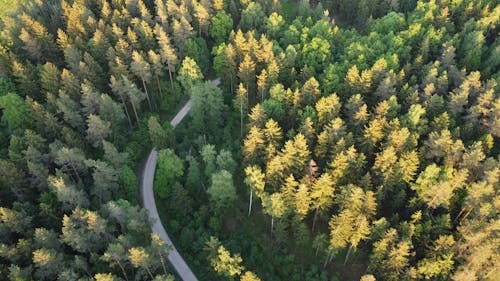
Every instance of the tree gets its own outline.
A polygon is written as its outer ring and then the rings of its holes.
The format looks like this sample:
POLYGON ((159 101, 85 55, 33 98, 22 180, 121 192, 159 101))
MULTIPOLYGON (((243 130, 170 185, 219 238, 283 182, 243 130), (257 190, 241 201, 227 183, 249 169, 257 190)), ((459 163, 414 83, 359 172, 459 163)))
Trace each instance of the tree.
POLYGON ((222 10, 223 11, 218 11, 214 17, 213 16, 211 20, 210 33, 211 37, 215 40, 216 45, 217 45, 225 41, 233 27, 233 20, 229 14, 222 10))
POLYGON ((0 108, 3 112, 1 122, 5 124, 8 128, 10 132, 14 132, 15 130, 27 128, 31 127, 33 121, 29 109, 21 97, 13 93, 8 93, 5 95, 0 97, 0 108))
POLYGON ((373 273, 379 280, 386 280, 390 281, 414 279, 412 277, 414 269, 409 262, 410 257, 412 254, 412 244, 410 239, 400 238, 398 232, 394 228, 390 228, 381 238, 381 239, 375 242, 373 252, 370 258, 370 265, 367 272, 373 273))
POLYGON ((61 72, 59 70, 55 65, 49 62, 47 62, 43 65, 43 69, 40 75, 40 80, 42 89, 46 92, 55 94, 59 91, 60 87, 61 72))
POLYGON ((49 184, 53 191, 56 195, 58 200, 62 203, 62 210, 69 211, 74 209, 77 207, 85 208, 89 206, 88 195, 82 190, 77 189, 74 185, 68 184, 63 178, 59 177, 49 176, 48 180, 49 184))
POLYGON ((199 82, 204 78, 197 64, 194 60, 189 57, 185 57, 181 65, 177 79, 182 85, 186 92, 189 92, 197 82, 199 82))
POLYGON ((179 20, 175 19, 174 18, 172 26, 173 28, 173 33, 174 41, 181 54, 181 58, 183 51, 185 42, 193 35, 193 28, 187 19, 183 15, 179 20))
POLYGON ((264 100, 264 95, 265 91, 268 86, 269 82, 269 78, 266 69, 263 69, 259 75, 257 77, 257 82, 258 90, 260 91, 261 95, 261 102, 265 101, 264 100))
POLYGON ((246 175, 244 183, 248 185, 250 189, 250 193, 249 206, 248 216, 250 216, 252 208, 253 197, 253 193, 255 192, 258 198, 263 198, 264 194, 265 181, 264 180, 265 176, 262 172, 260 168, 254 165, 255 166, 249 166, 245 168, 245 173, 246 175))
POLYGON ((152 271, 150 267, 151 262, 151 258, 148 252, 142 247, 133 247, 128 250, 128 254, 130 262, 131 262, 135 269, 136 268, 143 268, 148 273, 153 281, 154 277, 152 271))
POLYGON ((208 137, 209 142, 215 142, 211 139, 216 140, 220 139, 222 132, 224 117, 223 118, 224 106, 222 91, 211 82, 207 81, 207 82, 198 84, 191 89, 192 105, 190 112, 191 120, 190 127, 194 132, 208 137))
POLYGON ((114 94, 118 96, 119 97, 128 120, 130 128, 131 126, 132 128, 132 122, 127 108, 126 99, 128 96, 124 89, 123 85, 122 80, 117 79, 113 76, 111 76, 110 81, 110 86, 114 94))
POLYGON ((162 149, 168 147, 168 145, 172 143, 171 137, 163 128, 156 117, 155 116, 151 116, 148 120, 148 129, 151 142, 156 149, 162 149))
POLYGON ((450 200, 455 190, 464 186, 468 175, 468 170, 458 170, 448 167, 440 167, 435 164, 431 164, 425 168, 411 187, 412 189, 416 191, 418 195, 430 208, 434 209, 440 207, 448 207, 450 203, 450 200))
POLYGON ((256 30, 259 31, 262 29, 266 16, 262 7, 258 2, 250 2, 246 8, 242 12, 240 23, 241 26, 244 31, 256 30))
POLYGON ((339 98, 335 93, 327 97, 323 97, 319 99, 315 106, 317 113, 318 111, 318 116, 319 126, 323 126, 327 124, 333 120, 333 119, 337 118, 341 108, 341 104, 339 98))
POLYGON ((76 148, 70 148, 62 147, 56 152, 56 156, 55 163, 63 167, 63 171, 72 171, 77 180, 81 181, 80 175, 86 173, 87 169, 85 162, 85 157, 83 153, 80 149, 76 148))
POLYGON ((114 101, 109 95, 105 94, 101 94, 99 98, 99 115, 103 120, 108 122, 115 127, 121 124, 125 117, 124 111, 122 105, 114 101))
POLYGON ((298 217, 302 219, 308 214, 310 207, 311 202, 310 191, 307 185, 305 184, 298 184, 298 187, 295 196, 294 200, 295 202, 295 211, 298 217))
MULTIPOLYGON (((304 95, 303 100, 303 104, 308 104, 310 105, 314 103, 320 97, 321 93, 320 89, 319 88, 319 82, 313 77, 310 78, 310 79, 305 82, 302 88, 302 94, 304 95)), ((336 99, 333 96, 332 99, 336 99)))
POLYGON ((157 169, 155 176, 155 186, 159 190, 160 196, 164 198, 168 192, 169 188, 173 186, 176 180, 183 175, 184 171, 184 167, 182 159, 175 155, 174 151, 170 149, 163 149, 158 152, 157 169))
POLYGON ((271 216, 271 237, 273 232, 274 226, 274 220, 275 218, 279 219, 280 218, 285 214, 287 206, 286 207, 284 203, 282 194, 278 192, 269 195, 265 193, 262 199, 262 203, 264 208, 264 212, 265 212, 271 216))
POLYGON ((160 98, 163 98, 163 95, 159 77, 161 77, 164 69, 164 67, 161 56, 154 51, 149 49, 148 54, 148 61, 151 66, 151 69, 156 81, 157 86, 160 96, 160 98))
POLYGON ((85 162, 87 162, 88 166, 94 169, 92 176, 94 181, 94 185, 92 190, 92 194, 98 197, 100 203, 108 201, 117 196, 119 187, 118 183, 118 170, 117 170, 106 162, 99 160, 89 160, 85 162))
POLYGON ((215 271, 225 277, 230 278, 237 275, 240 275, 244 268, 241 264, 243 260, 239 254, 236 254, 232 256, 230 252, 226 250, 224 246, 220 245, 219 244, 217 248, 211 248, 217 244, 213 245, 206 242, 211 252, 212 251, 216 253, 210 255, 210 262, 215 271))
POLYGON ((219 212, 223 212, 232 206, 232 205, 236 199, 236 190, 233 181, 232 175, 228 171, 222 170, 211 175, 211 184, 207 191, 210 197, 210 199, 217 213, 219 212))
POLYGON ((243 137, 243 121, 248 112, 248 93, 246 89, 244 87, 242 83, 240 83, 238 88, 237 91, 237 95, 235 99, 234 100, 234 107, 239 108, 240 116, 240 135, 242 139, 243 137), (245 109, 245 115, 244 112, 244 107, 245 109))
POLYGON ((37 269, 34 275, 43 280, 53 280, 57 275, 59 271, 61 266, 64 265, 64 261, 62 253, 61 253, 54 249, 41 248, 34 251, 33 254, 33 263, 37 269))
POLYGON ((128 261, 127 252, 123 245, 119 242, 114 242, 116 243, 110 243, 107 248, 106 250, 100 258, 104 261, 108 263, 111 267, 117 266, 119 267, 124 278, 128 281, 128 276, 125 269, 125 263, 128 261))
POLYGON ((139 90, 133 82, 132 82, 124 76, 122 76, 121 81, 122 88, 122 92, 127 96, 133 109, 136 119, 138 126, 140 123, 139 117, 137 112, 140 107, 140 103, 145 99, 145 97, 144 93, 139 90))
POLYGON ((212 174, 216 172, 216 155, 217 153, 214 145, 210 144, 206 144, 208 145, 204 145, 201 149, 200 154, 205 165, 205 175, 209 180, 212 175, 212 174))
POLYGON ((202 36, 201 35, 202 30, 204 32, 207 37, 208 35, 208 27, 210 23, 210 17, 211 19, 210 11, 210 7, 206 7, 202 4, 198 2, 194 2, 193 4, 194 14, 198 22, 198 36, 202 36))
POLYGON ((149 106, 150 110, 152 110, 152 107, 146 84, 150 82, 152 74, 151 73, 151 66, 148 61, 146 61, 142 55, 139 52, 135 51, 132 54, 131 70, 137 77, 141 79, 143 87, 149 106))
POLYGON ((329 251, 334 254, 346 246, 349 245, 344 264, 346 264, 350 253, 353 248, 356 249, 359 242, 368 238, 370 233, 370 220, 375 215, 376 209, 376 204, 373 192, 371 191, 364 192, 360 187, 350 186, 346 190, 345 198, 342 203, 342 211, 337 215, 332 216, 329 223, 330 231, 330 240, 329 251))
POLYGON ((275 12, 274 12, 267 18, 266 25, 266 30, 271 39, 276 39, 280 38, 281 33, 282 29, 285 24, 285 21, 281 15, 275 12))
POLYGON ((91 142, 94 147, 100 147, 105 139, 109 136, 110 132, 111 123, 107 121, 102 120, 98 115, 90 114, 87 119, 87 139, 91 142))
POLYGON ((217 169, 220 170, 225 170, 231 173, 234 173, 236 169, 237 165, 237 164, 233 158, 232 155, 231 151, 225 149, 221 149, 218 154, 216 159, 217 169))
POLYGON ((245 274, 241 275, 240 280, 241 281, 260 281, 262 280, 258 277, 254 273, 250 271, 246 271, 245 274))
POLYGON ((108 235, 106 224, 107 226, 106 220, 101 217, 98 213, 92 211, 79 208, 77 208, 72 211, 71 215, 64 215, 63 220, 62 235, 61 237, 62 241, 80 253, 85 253, 98 252, 102 250, 106 241, 104 238, 108 235))
POLYGON ((310 193, 311 199, 311 208, 316 210, 314 216, 312 229, 314 230, 315 225, 317 217, 319 211, 326 211, 333 204, 334 190, 334 181, 329 173, 323 173, 318 179, 312 186, 311 195, 310 193))
POLYGON ((241 63, 240 62, 238 75, 243 82, 245 86, 247 93, 248 93, 251 86, 255 77, 255 64, 249 54, 245 54, 245 55, 242 62, 241 63))
POLYGON ((265 152, 265 142, 264 135, 261 129, 255 126, 253 126, 244 141, 243 147, 243 151, 245 162, 255 164, 260 162, 265 152))
POLYGON ((178 58, 174 48, 171 45, 170 39, 164 29, 157 25, 156 25, 154 30, 160 49, 160 55, 163 62, 167 64, 167 67, 171 84, 172 90, 174 89, 172 72, 175 72, 176 65, 178 64, 178 58))

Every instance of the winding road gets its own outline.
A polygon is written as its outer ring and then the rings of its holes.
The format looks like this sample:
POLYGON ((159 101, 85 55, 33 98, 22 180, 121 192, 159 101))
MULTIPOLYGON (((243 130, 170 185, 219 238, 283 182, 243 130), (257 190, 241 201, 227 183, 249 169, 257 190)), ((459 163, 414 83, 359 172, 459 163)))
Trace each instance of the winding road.
MULTIPOLYGON (((161 222, 156 206, 153 189, 153 185, 157 159, 157 152, 156 148, 153 148, 150 153, 142 173, 142 178, 140 184, 140 190, 143 207, 148 210, 149 219, 153 222, 151 227, 153 232, 158 234, 165 242, 168 245, 172 248, 168 255, 168 259, 176 271, 183 281, 199 281, 196 277, 175 247, 172 241, 166 232, 161 222)), ((191 108, 191 101, 190 99, 171 121, 170 124, 174 127, 180 123, 187 114, 191 108)), ((216 79, 211 82, 216 86, 220 84, 220 79, 216 79)))

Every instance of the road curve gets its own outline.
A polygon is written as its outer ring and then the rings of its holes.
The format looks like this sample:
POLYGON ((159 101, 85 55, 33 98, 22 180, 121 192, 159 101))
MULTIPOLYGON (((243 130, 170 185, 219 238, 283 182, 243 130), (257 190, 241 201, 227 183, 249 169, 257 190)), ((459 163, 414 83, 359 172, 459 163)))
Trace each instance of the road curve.
MULTIPOLYGON (((153 232, 159 235, 165 243, 172 248, 168 255, 168 259, 177 273, 183 281, 198 281, 198 280, 187 264, 177 250, 164 228, 161 222, 156 206, 153 189, 153 185, 158 153, 154 147, 150 153, 142 173, 142 178, 140 184, 140 190, 143 207, 148 210, 149 219, 153 222, 151 227, 153 232)), ((190 99, 170 122, 173 127, 177 126, 187 114, 191 107, 191 102, 190 99)), ((211 82, 215 85, 220 85, 220 79, 216 79, 211 82)))

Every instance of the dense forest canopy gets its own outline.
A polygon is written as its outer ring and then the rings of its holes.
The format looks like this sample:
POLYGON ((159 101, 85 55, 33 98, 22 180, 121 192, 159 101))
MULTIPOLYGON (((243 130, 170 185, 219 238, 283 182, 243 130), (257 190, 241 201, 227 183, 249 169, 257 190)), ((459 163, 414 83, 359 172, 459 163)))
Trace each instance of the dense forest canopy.
POLYGON ((329 0, 325 1, 265 0, 34 0, 30 1, 0 1, 0 214, 0 275, 2 280, 180 280, 166 260, 170 247, 151 230, 147 212, 140 204, 139 182, 145 159, 153 147, 159 150, 154 186, 161 221, 199 280, 388 280, 444 280, 467 281, 500 279, 500 33, 500 8, 498 0, 329 0), (169 121, 189 99, 191 107, 187 119, 174 128, 169 121), (220 77, 220 86, 209 81, 220 77))

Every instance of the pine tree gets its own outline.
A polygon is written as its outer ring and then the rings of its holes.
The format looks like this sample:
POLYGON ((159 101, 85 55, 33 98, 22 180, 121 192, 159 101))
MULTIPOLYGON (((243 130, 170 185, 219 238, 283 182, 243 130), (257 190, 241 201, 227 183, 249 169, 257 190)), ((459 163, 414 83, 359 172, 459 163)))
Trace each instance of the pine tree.
POLYGON ((152 110, 152 106, 149 94, 147 88, 146 83, 149 83, 151 79, 152 74, 151 73, 151 68, 150 64, 146 61, 142 55, 136 51, 135 50, 132 54, 131 70, 137 77, 141 79, 144 91, 150 110, 152 110))
POLYGON ((245 173, 246 175, 245 180, 245 184, 247 184, 250 188, 250 192, 249 207, 248 216, 250 216, 252 208, 253 197, 253 193, 256 193, 257 197, 262 199, 264 195, 265 180, 265 176, 262 172, 260 168, 256 166, 249 166, 245 168, 245 173))

